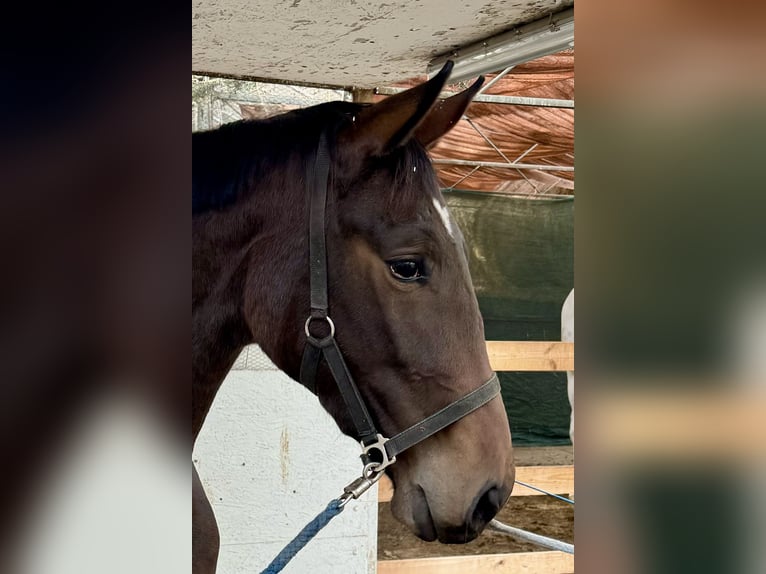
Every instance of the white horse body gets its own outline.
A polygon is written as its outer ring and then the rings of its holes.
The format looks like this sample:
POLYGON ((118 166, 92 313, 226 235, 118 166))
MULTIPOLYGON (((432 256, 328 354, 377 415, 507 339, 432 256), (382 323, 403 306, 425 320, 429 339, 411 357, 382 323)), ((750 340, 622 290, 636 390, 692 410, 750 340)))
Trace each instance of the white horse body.
MULTIPOLYGON (((561 315, 561 340, 565 342, 574 342, 574 287, 568 295, 563 304, 561 315)), ((570 425, 570 437, 574 446, 574 371, 567 371, 567 388, 568 396, 571 408, 570 425)))

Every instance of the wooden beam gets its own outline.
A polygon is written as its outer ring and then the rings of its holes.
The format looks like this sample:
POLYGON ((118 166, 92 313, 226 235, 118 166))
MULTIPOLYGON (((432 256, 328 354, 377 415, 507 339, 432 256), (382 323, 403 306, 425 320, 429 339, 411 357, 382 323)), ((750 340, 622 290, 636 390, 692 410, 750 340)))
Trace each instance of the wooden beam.
POLYGON ((393 485, 391 481, 388 476, 383 476, 378 483, 378 502, 388 502, 392 499, 394 491, 393 485))
POLYGON ((438 557, 396 560, 380 560, 377 564, 377 574, 500 574, 504 573, 545 574, 566 574, 574 572, 574 556, 566 553, 553 551, 543 552, 524 552, 516 553, 438 557))
POLYGON ((486 344, 491 366, 495 371, 574 371, 574 343, 558 341, 487 341, 486 344))
POLYGON ((602 385, 589 404, 589 412, 595 415, 588 422, 589 452, 596 454, 598 466, 603 469, 605 465, 623 466, 625 462, 650 461, 656 464, 665 464, 669 461, 681 468, 693 463, 715 464, 717 468, 732 464, 731 472, 752 468, 764 459, 753 454, 761 451, 766 441, 766 425, 764 421, 766 401, 760 381, 732 380, 711 380, 700 377, 691 384, 686 378, 646 378, 638 382, 646 382, 642 388, 635 380, 619 378, 620 386, 613 384, 617 377, 609 381, 613 389, 601 392, 607 385, 602 385))
MULTIPOLYGON (((574 466, 570 465, 563 466, 540 466, 520 467, 516 468, 516 479, 556 494, 574 494, 574 466)), ((389 502, 393 495, 393 485, 388 477, 384 476, 379 482, 378 491, 378 502, 389 502)), ((512 496, 524 496, 541 495, 538 492, 518 484, 513 489, 512 496)))
POLYGON ((374 103, 374 97, 375 95, 374 90, 370 89, 354 88, 351 90, 352 96, 352 101, 362 103, 374 103))
MULTIPOLYGON (((541 466, 519 467, 516 470, 516 480, 520 481, 556 494, 568 494, 573 495, 575 491, 574 478, 574 465, 563 465, 561 466, 541 466)), ((512 496, 526 496, 539 495, 540 493, 534 490, 516 484, 513 489, 512 496)))

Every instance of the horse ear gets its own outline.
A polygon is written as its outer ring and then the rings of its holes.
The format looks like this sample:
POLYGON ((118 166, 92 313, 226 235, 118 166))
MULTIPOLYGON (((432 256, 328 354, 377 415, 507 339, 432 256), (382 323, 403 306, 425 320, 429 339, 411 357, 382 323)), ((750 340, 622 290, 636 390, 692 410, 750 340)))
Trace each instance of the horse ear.
POLYGON ((439 73, 427 82, 415 87, 387 98, 358 112, 351 126, 338 135, 340 142, 349 145, 367 155, 379 156, 387 153, 406 142, 434 105, 453 68, 453 61, 447 61, 439 73))
POLYGON ((480 76, 470 87, 463 91, 446 99, 440 100, 430 111, 425 119, 415 130, 415 137, 424 147, 429 148, 440 138, 453 128, 459 120, 484 82, 484 77, 480 76))

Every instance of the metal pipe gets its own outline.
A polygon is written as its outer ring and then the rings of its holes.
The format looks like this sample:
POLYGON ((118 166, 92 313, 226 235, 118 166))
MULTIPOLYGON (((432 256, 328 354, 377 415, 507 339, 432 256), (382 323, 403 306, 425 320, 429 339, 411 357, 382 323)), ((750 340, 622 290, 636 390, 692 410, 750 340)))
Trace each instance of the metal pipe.
POLYGON ((464 118, 475 131, 509 164, 513 162, 492 142, 490 138, 486 136, 472 120, 468 116, 463 116, 464 118))
POLYGON ((483 86, 482 86, 477 95, 480 95, 486 91, 501 79, 509 72, 513 69, 514 66, 508 66, 494 77, 492 80, 483 86))
POLYGON ((526 106, 543 107, 570 109, 574 109, 575 105, 574 100, 545 98, 517 96, 489 95, 482 94, 473 98, 472 101, 476 102, 526 106))
POLYGON ((514 163, 492 162, 452 159, 432 159, 431 163, 437 165, 445 165, 476 166, 492 168, 501 168, 522 169, 544 171, 574 172, 574 166, 557 166, 545 164, 532 164, 514 163))
POLYGON ((530 179, 526 177, 522 171, 518 169, 516 169, 517 173, 532 187, 533 191, 533 195, 537 195, 539 191, 537 187, 530 179))
POLYGON ((514 160, 512 161, 515 163, 519 162, 536 148, 539 144, 535 143, 528 149, 519 156, 514 160))
POLYGON ((445 61, 450 60, 455 61, 451 77, 451 82, 457 82, 532 60, 547 55, 559 52, 574 45, 574 8, 568 8, 556 14, 552 14, 535 21, 478 42, 469 46, 460 48, 433 60, 427 65, 427 74, 430 79, 441 69, 445 61))
MULTIPOLYGON (((511 105, 574 109, 574 100, 530 97, 494 95, 479 94, 472 99, 473 102, 492 103, 511 105)), ((405 88, 398 88, 384 87, 375 89, 375 94, 386 95, 393 95, 405 91, 405 88)), ((444 91, 439 95, 445 98, 456 94, 457 92, 444 91)))
POLYGON ((471 176, 480 169, 480 166, 476 166, 467 174, 462 177, 456 182, 450 186, 449 187, 448 189, 452 190, 458 185, 471 176))
POLYGON ((513 527, 494 519, 489 522, 489 529, 504 533, 520 540, 533 543, 545 548, 570 554, 574 554, 574 545, 568 543, 513 527))

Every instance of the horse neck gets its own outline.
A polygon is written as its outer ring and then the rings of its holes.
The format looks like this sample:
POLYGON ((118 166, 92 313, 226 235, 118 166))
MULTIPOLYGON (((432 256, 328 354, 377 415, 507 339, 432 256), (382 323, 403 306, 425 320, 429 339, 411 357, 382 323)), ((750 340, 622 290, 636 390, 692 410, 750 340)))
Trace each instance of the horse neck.
POLYGON ((279 334, 284 331, 286 302, 292 295, 284 291, 294 287, 294 280, 285 281, 285 276, 301 280, 295 273, 306 272, 300 264, 302 252, 306 251, 307 211, 305 207, 305 192, 298 181, 290 181, 288 173, 253 180, 253 184, 240 201, 224 210, 202 214, 194 219, 192 228, 194 265, 192 315, 193 327, 193 429, 195 438, 218 389, 239 354, 247 344, 258 343, 281 368, 283 363, 275 354, 279 348, 279 334))

